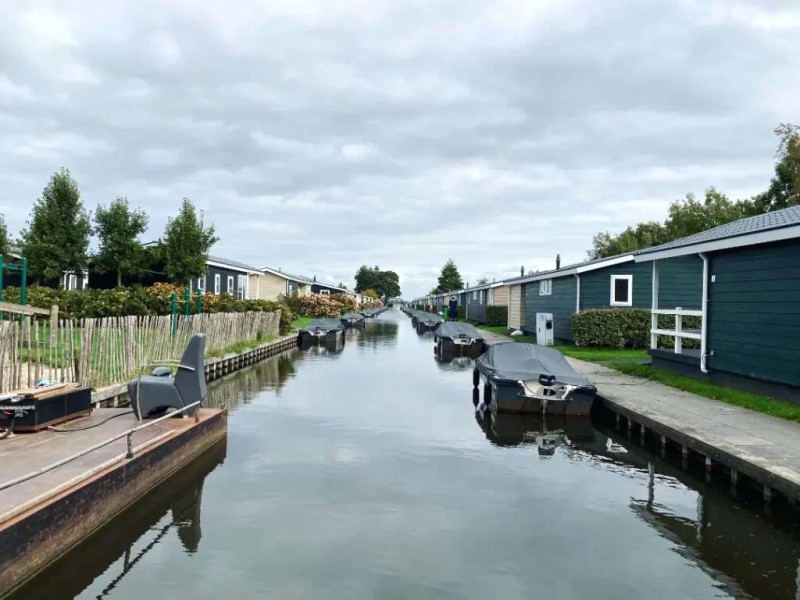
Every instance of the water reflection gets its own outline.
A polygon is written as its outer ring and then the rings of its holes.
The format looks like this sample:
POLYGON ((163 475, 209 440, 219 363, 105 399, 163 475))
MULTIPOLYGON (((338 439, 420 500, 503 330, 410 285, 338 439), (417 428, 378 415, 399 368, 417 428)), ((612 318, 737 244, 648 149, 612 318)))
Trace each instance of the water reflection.
POLYGON ((342 352, 346 343, 346 331, 338 340, 324 341, 302 342, 299 347, 300 350, 311 355, 335 355, 342 352))
POLYGON ((629 509, 656 533, 672 544, 674 551, 714 578, 720 591, 737 598, 800 598, 800 547, 797 542, 800 526, 795 516, 772 521, 734 502, 719 488, 705 483, 611 430, 595 427, 589 419, 492 412, 480 403, 475 412, 475 417, 486 437, 493 445, 508 448, 530 445, 540 450, 549 446, 543 440, 555 440, 553 451, 563 452, 563 459, 587 462, 598 469, 641 474, 648 481, 639 494, 630 499, 629 509), (686 493, 695 495, 695 510, 687 513, 685 503, 677 500, 686 493))
POLYGON ((201 539, 201 503, 203 486, 207 475, 224 462, 226 454, 226 440, 222 440, 139 501, 70 553, 55 563, 30 583, 5 600, 42 599, 54 600, 73 598, 90 586, 97 587, 97 599, 108 597, 126 576, 148 560, 148 554, 174 534, 187 554, 197 553, 201 539))
POLYGON ((366 325, 362 332, 363 336, 360 341, 361 346, 384 347, 396 346, 398 333, 398 322, 379 317, 367 321, 366 325))
POLYGON ((210 385, 206 402, 206 406, 213 407, 220 407, 224 405, 230 408, 249 403, 256 395, 264 390, 280 390, 296 372, 295 362, 303 358, 303 353, 296 348, 282 353, 254 366, 227 376, 210 385))

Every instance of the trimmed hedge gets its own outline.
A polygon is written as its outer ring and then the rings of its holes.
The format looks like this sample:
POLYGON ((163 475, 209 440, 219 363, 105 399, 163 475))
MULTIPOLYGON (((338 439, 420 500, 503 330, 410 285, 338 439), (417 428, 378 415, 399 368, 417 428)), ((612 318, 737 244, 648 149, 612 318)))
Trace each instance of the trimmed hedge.
POLYGON ((604 346, 616 348, 642 348, 646 346, 650 331, 650 311, 645 309, 626 308, 622 309, 613 308, 609 309, 590 309, 572 315, 571 322, 571 331, 576 344, 583 346, 604 346))
POLYGON ((507 326, 508 322, 508 306, 496 306, 490 305, 485 307, 485 326, 507 326))
MULTIPOLYGON (((171 314, 171 294, 176 291, 179 314, 183 314, 184 304, 183 288, 169 284, 157 284, 150 287, 124 287, 109 289, 66 290, 34 285, 28 287, 28 302, 31 306, 48 309, 54 304, 58 304, 60 317, 69 319, 98 318, 117 316, 150 316, 171 314)), ((280 330, 283 335, 290 332, 294 314, 289 307, 278 302, 259 300, 240 300, 233 296, 225 294, 219 296, 203 295, 202 308, 203 313, 236 312, 266 312, 281 311, 280 330)), ((16 303, 20 302, 20 289, 15 287, 8 287, 3 290, 5 300, 16 303)), ((195 296, 190 299, 190 314, 194 314, 196 310, 195 296)))
MULTIPOLYGON (((618 348, 644 348, 649 346, 651 326, 651 311, 646 309, 624 308, 613 308, 609 309, 589 309, 571 316, 571 331, 576 344, 582 346, 600 346, 618 348)), ((699 317, 683 317, 683 330, 700 329, 701 321, 699 317)), ((659 315, 659 328, 672 329, 675 324, 675 317, 668 315, 659 315)), ((659 336, 659 348, 673 348, 674 338, 667 336, 659 336)), ((683 348, 699 348, 699 341, 683 339, 683 348)))

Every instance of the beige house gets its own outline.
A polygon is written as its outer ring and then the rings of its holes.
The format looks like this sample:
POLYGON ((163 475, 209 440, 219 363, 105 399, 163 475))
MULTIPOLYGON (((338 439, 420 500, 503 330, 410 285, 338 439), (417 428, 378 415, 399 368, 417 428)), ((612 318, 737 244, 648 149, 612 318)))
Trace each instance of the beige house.
POLYGON ((296 294, 303 296, 307 296, 311 294, 312 281, 303 277, 291 275, 275 269, 263 268, 258 273, 249 275, 248 290, 248 299, 277 300, 280 296, 296 294))
POLYGON ((523 329, 525 325, 526 311, 526 300, 525 283, 516 283, 508 286, 509 294, 508 328, 514 330, 523 329))

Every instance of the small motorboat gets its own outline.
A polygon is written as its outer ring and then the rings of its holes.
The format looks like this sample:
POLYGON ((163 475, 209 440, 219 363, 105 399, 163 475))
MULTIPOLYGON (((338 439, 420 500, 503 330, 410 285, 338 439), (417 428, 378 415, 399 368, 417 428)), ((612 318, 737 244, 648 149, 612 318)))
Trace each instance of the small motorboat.
POLYGON ((586 377, 575 371, 562 354, 553 348, 527 343, 505 342, 490 346, 488 350, 477 359, 472 382, 476 388, 482 378, 484 382, 484 403, 500 411, 532 412, 546 414, 589 415, 596 393, 596 387, 586 377))
POLYGON ((341 320, 343 324, 347 327, 359 327, 365 325, 365 318, 362 314, 354 312, 347 312, 341 316, 341 320))
POLYGON ((332 343, 336 344, 343 340, 345 327, 341 320, 333 318, 319 318, 314 320, 307 326, 299 330, 299 340, 301 345, 307 345, 324 343, 328 344, 332 343))
POLYGON ((435 331, 436 355, 441 358, 459 356, 465 356, 476 358, 486 350, 486 344, 482 334, 471 324, 461 322, 449 321, 441 324, 435 331))
POLYGON ((419 334, 435 330, 445 321, 442 317, 436 314, 428 313, 421 313, 417 318, 417 322, 416 327, 419 334))

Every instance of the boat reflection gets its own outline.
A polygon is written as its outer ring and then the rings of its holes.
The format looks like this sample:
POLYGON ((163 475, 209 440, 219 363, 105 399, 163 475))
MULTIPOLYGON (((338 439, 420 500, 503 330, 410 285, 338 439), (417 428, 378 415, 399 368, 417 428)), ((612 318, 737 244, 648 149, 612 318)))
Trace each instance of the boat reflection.
POLYGON ((147 561, 149 552, 172 534, 177 536, 188 555, 197 552, 201 539, 201 503, 204 481, 208 474, 224 461, 226 454, 226 440, 221 440, 188 465, 155 489, 67 555, 49 567, 27 585, 8 596, 5 600, 20 600, 32 598, 44 598, 51 600, 74 598, 100 577, 104 587, 96 597, 100 599, 107 597, 137 565, 147 561), (140 550, 132 550, 135 544, 140 550))
POLYGON ((336 340, 330 340, 311 342, 301 342, 299 346, 300 350, 310 355, 333 355, 341 353, 345 346, 345 337, 344 332, 336 340))
POLYGON ((546 416, 494 412, 480 403, 475 411, 476 420, 492 445, 507 447, 535 444, 540 454, 549 456, 562 449, 564 458, 581 462, 594 468, 615 471, 642 481, 641 494, 630 499, 628 506, 634 514, 672 544, 677 552, 718 581, 721 592, 737 598, 800 598, 800 547, 796 541, 800 531, 800 524, 796 513, 784 511, 780 514, 759 514, 741 503, 732 502, 726 491, 705 481, 658 457, 616 432, 601 426, 596 428, 589 418, 546 416), (695 510, 686 514, 687 495, 695 510))

